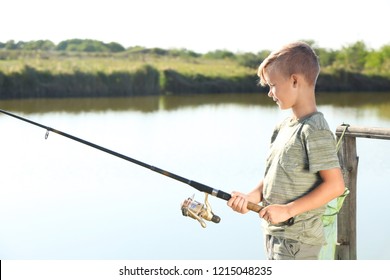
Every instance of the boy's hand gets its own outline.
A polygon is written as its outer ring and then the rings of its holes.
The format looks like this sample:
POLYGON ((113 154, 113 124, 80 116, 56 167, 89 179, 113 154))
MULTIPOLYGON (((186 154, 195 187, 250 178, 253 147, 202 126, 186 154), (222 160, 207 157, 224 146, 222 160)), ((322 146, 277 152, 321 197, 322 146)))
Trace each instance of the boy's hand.
POLYGON ((291 218, 291 216, 289 212, 289 208, 285 205, 277 204, 272 204, 262 209, 259 213, 260 217, 264 219, 269 223, 272 224, 276 224, 284 222, 291 218))
POLYGON ((244 214, 248 212, 249 211, 247 208, 248 200, 248 196, 245 194, 237 192, 232 192, 231 195, 231 199, 227 202, 228 206, 232 208, 235 211, 244 214))

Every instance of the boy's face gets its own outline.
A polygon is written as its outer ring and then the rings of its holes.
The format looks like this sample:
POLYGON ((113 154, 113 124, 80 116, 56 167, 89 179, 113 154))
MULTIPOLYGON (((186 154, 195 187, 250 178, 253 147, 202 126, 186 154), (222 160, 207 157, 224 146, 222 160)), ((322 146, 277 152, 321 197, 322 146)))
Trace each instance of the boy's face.
POLYGON ((267 83, 269 87, 269 91, 268 96, 272 98, 282 110, 292 108, 296 101, 296 96, 294 88, 294 82, 293 77, 287 78, 281 75, 277 70, 271 68, 269 69, 265 69, 265 73, 264 76, 267 83))

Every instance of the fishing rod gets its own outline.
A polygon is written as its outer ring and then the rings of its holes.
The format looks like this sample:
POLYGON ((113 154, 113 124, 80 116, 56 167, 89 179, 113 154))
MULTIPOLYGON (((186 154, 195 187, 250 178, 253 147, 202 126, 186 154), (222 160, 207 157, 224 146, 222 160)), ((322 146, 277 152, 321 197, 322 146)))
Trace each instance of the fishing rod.
MULTIPOLYGON (((114 151, 77 137, 48 126, 44 125, 22 117, 1 109, 0 112, 4 114, 28 123, 37 126, 46 130, 45 139, 49 137, 49 132, 55 133, 75 141, 86 145, 107 153, 138 165, 163 175, 181 182, 190 186, 201 192, 205 192, 205 199, 204 204, 198 202, 193 199, 193 197, 186 199, 182 204, 181 210, 183 215, 198 220, 202 227, 206 227, 204 220, 211 221, 215 223, 220 223, 220 218, 212 212, 211 207, 208 201, 208 194, 227 201, 231 198, 231 195, 225 192, 208 186, 203 184, 183 177, 167 171, 114 151)), ((263 207, 257 204, 248 201, 247 209, 258 213, 263 207)), ((285 223, 292 224, 293 220, 291 219, 285 223)))

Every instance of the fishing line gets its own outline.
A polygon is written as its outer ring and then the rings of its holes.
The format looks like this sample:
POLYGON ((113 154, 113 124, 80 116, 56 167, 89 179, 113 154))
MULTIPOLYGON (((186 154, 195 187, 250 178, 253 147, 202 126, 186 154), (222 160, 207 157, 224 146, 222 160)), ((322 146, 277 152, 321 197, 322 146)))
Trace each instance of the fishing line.
MULTIPOLYGON (((197 220, 201 223, 202 227, 206 227, 203 219, 217 223, 220 221, 220 218, 214 214, 208 201, 208 194, 227 201, 231 198, 231 195, 225 192, 195 181, 183 177, 157 167, 148 164, 138 160, 114 151, 64 132, 56 129, 33 121, 14 114, 10 112, 0 109, 0 112, 4 114, 28 123, 37 126, 46 130, 45 139, 47 139, 50 132, 58 134, 67 138, 94 148, 117 157, 133 163, 163 175, 181 182, 190 186, 201 192, 206 193, 204 204, 198 202, 190 198, 186 199, 182 204, 182 214, 197 220)), ((250 210, 258 213, 263 207, 254 203, 248 202, 247 208, 250 210)), ((290 226, 293 222, 293 218, 292 218, 285 222, 290 226)))

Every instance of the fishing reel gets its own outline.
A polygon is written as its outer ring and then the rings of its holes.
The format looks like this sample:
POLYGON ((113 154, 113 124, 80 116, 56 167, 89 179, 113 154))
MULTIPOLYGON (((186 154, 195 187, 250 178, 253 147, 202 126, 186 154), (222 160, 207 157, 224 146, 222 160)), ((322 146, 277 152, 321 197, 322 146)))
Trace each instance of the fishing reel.
POLYGON ((194 200, 194 195, 190 198, 187 199, 182 203, 181 208, 183 216, 187 216, 192 218, 196 220, 200 223, 203 228, 206 228, 206 224, 204 220, 211 221, 215 223, 219 223, 221 219, 220 218, 219 216, 215 215, 212 211, 210 203, 208 201, 208 195, 209 194, 205 193, 205 197, 204 204, 201 203, 194 200))

